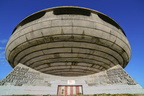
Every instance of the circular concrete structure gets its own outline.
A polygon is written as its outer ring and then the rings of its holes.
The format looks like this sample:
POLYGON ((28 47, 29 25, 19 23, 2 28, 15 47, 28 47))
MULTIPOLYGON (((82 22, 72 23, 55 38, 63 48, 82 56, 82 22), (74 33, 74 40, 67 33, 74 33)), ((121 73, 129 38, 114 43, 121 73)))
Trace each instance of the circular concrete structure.
POLYGON ((78 76, 87 75, 99 72, 110 68, 114 66, 119 64, 124 68, 127 64, 130 59, 131 49, 128 41, 122 28, 112 19, 104 14, 94 10, 86 8, 73 6, 63 6, 59 7, 56 7, 42 10, 31 15, 22 20, 15 28, 12 35, 7 44, 6 49, 6 58, 13 68, 19 63, 24 64, 32 68, 44 73, 62 76, 78 76))

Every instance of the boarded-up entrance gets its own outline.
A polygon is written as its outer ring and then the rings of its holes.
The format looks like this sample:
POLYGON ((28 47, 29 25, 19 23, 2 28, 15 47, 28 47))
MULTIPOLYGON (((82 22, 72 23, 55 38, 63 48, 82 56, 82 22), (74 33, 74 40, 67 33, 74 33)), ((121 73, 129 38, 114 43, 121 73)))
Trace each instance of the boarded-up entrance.
POLYGON ((82 86, 80 85, 59 85, 58 88, 58 95, 71 95, 82 94, 82 86))

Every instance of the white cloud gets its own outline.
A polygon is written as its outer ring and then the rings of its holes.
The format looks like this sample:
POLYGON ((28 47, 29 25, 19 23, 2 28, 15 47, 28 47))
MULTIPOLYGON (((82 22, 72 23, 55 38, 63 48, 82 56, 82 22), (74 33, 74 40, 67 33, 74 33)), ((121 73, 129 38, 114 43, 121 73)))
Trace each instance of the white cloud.
POLYGON ((3 66, 7 67, 11 67, 10 66, 6 59, 4 58, 0 58, 0 67, 2 66, 5 67, 3 66))
POLYGON ((1 40, 0 39, 0 43, 4 44, 5 43, 8 41, 5 39, 1 40))
POLYGON ((2 49, 5 49, 5 47, 0 47, 0 51, 2 49))
POLYGON ((0 65, 4 65, 6 60, 5 57, 5 53, 6 52, 2 51, 0 53, 0 65))
POLYGON ((5 51, 1 51, 0 54, 0 58, 5 58, 5 51))
POLYGON ((4 64, 5 59, 4 61, 4 59, 0 59, 0 64, 4 64))

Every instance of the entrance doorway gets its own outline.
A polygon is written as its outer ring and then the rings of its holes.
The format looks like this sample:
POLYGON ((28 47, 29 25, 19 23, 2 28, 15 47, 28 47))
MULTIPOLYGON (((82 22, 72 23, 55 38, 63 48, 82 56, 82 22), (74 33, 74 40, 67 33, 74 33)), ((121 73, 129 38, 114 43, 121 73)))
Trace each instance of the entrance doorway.
POLYGON ((82 94, 83 93, 82 90, 82 85, 58 85, 58 95, 71 95, 82 94))

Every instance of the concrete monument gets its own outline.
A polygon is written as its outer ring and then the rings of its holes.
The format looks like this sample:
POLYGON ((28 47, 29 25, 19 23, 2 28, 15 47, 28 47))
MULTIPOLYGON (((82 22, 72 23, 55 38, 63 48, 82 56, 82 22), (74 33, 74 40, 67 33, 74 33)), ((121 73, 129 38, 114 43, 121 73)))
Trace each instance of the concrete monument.
POLYGON ((6 58, 12 67, 14 68, 12 72, 5 77, 0 83, 1 87, 0 88, 4 93, 6 90, 10 90, 5 94, 51 94, 68 95, 72 95, 80 93, 85 94, 110 93, 115 93, 113 94, 122 93, 144 93, 143 88, 132 79, 123 69, 128 63, 130 59, 131 54, 131 50, 130 45, 123 30, 113 19, 102 13, 95 10, 90 9, 81 7, 71 6, 60 6, 39 11, 30 15, 21 21, 15 28, 7 44, 6 49, 6 58), (13 91, 18 90, 20 91, 13 91))

